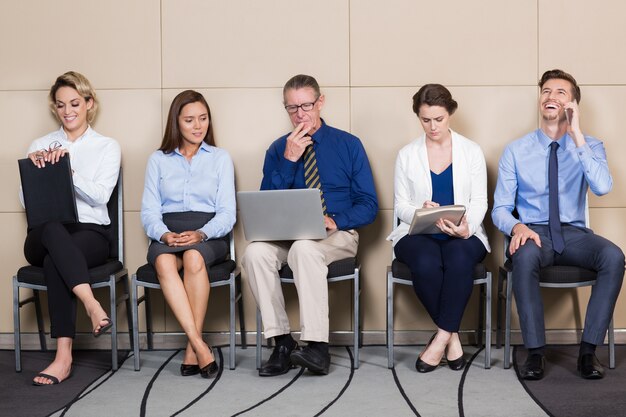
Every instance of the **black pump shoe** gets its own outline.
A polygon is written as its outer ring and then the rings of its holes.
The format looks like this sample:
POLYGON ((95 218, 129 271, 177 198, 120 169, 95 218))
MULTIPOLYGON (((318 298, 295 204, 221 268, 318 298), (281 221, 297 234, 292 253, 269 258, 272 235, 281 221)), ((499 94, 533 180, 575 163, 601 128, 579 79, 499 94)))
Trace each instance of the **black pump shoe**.
MULTIPOLYGON (((421 353, 417 358, 415 366, 417 371, 421 373, 426 373, 434 371, 439 366, 441 362, 437 363, 436 365, 432 365, 425 362, 421 359, 421 353)), ((428 349, 429 346, 432 342, 436 336, 436 332, 431 338, 424 349, 424 351, 428 349)))
POLYGON ((180 369, 181 376, 192 376, 197 374, 200 373, 200 369, 199 365, 195 364, 181 364, 180 369))
POLYGON ((201 377, 207 379, 211 379, 216 377, 219 371, 219 368, 212 350, 210 346, 209 349, 214 358, 214 360, 210 363, 204 367, 199 369, 201 377))
POLYGON ((453 360, 447 359, 447 362, 450 369, 456 371, 463 370, 466 365, 466 361, 463 355, 462 355, 458 358, 453 360))

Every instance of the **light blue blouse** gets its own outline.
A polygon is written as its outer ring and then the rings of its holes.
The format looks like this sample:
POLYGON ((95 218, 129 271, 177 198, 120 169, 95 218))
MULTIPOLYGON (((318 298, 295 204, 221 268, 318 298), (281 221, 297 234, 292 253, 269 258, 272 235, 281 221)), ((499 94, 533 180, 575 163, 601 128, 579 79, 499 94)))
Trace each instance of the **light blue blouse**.
POLYGON ((228 152, 223 149, 211 146, 203 142, 200 148, 190 162, 180 153, 178 148, 173 152, 166 154, 161 151, 154 152, 149 158, 146 170, 141 212, 141 219, 147 235, 155 241, 160 241, 161 236, 169 230, 162 220, 163 213, 194 211, 199 212, 216 212, 215 216, 200 229, 210 239, 224 236, 231 231, 236 219, 236 205, 233 163, 228 152))

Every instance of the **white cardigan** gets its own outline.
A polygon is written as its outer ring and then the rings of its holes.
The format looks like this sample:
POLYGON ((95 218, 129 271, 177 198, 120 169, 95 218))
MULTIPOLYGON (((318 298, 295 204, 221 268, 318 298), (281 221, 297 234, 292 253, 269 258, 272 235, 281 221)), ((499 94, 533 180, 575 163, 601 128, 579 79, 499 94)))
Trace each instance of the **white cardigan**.
MULTIPOLYGON (((452 155, 454 204, 465 205, 470 236, 476 235, 487 249, 490 253, 490 246, 482 222, 487 210, 487 186, 486 165, 483 153, 479 145, 450 129, 452 137, 452 155)), ((396 215, 400 219, 400 223, 387 238, 392 241, 394 246, 403 237, 407 235, 415 210, 422 207, 424 202, 432 199, 432 183, 424 134, 400 150, 396 160, 394 183, 395 192, 394 207, 396 215)))

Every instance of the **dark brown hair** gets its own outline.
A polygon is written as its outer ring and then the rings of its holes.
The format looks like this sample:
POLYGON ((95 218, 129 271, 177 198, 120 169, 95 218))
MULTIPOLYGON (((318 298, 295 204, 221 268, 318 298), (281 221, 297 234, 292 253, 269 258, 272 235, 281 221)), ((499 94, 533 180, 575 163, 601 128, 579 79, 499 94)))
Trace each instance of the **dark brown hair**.
POLYGON ((172 102, 169 110, 166 127, 161 145, 159 149, 167 154, 172 152, 181 145, 183 139, 180 130, 178 122, 178 118, 184 106, 193 103, 199 102, 203 104, 207 111, 209 122, 209 126, 203 141, 209 145, 215 146, 213 130, 213 126, 210 109, 205 99, 201 93, 191 90, 185 90, 177 95, 172 102))
POLYGON ((458 103, 453 99, 449 90, 441 84, 426 84, 419 89, 417 93, 413 97, 413 110, 419 117, 419 110, 421 106, 425 104, 429 106, 440 106, 445 108, 450 116, 454 113, 458 106, 458 103))
POLYGON ((560 79, 568 81, 572 84, 572 94, 577 103, 580 103, 581 97, 581 91, 574 77, 570 74, 566 72, 559 69, 552 69, 554 70, 549 70, 544 73, 539 81, 538 86, 542 89, 544 84, 551 79, 560 79))
POLYGON ((293 89, 295 90, 303 88, 311 88, 315 91, 316 99, 320 97, 321 94, 319 85, 315 78, 311 76, 302 74, 298 74, 289 79, 284 86, 283 91, 283 98, 287 90, 293 89))

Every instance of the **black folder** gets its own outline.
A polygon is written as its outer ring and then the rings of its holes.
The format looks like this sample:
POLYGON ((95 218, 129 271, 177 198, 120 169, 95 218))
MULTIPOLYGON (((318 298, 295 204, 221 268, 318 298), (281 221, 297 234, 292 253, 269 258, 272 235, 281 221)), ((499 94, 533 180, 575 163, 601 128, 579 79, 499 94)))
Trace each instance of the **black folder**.
POLYGON ((73 183, 69 155, 64 155, 56 164, 46 163, 45 167, 39 168, 28 158, 18 160, 28 226, 29 229, 50 221, 57 221, 63 223, 73 223, 78 222, 75 191, 73 183))

